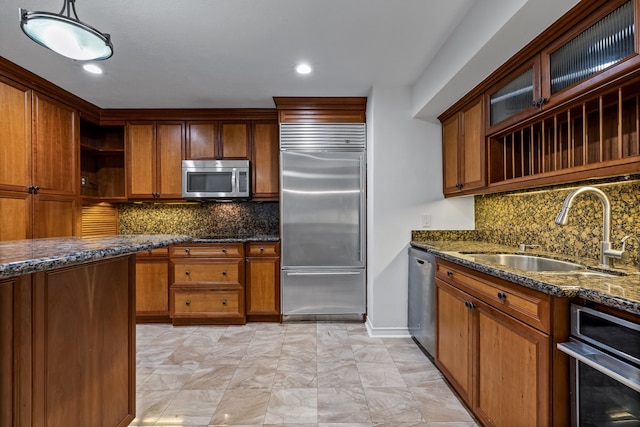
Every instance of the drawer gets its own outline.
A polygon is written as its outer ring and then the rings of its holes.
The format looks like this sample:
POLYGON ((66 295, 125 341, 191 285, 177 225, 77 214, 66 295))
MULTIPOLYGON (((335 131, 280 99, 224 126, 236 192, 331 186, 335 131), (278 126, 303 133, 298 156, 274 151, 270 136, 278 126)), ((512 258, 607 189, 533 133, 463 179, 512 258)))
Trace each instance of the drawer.
POLYGON ((151 249, 140 252, 135 255, 138 257, 151 257, 149 256, 158 257, 167 257, 169 254, 169 248, 167 247, 162 247, 164 248, 159 248, 151 249))
POLYGON ((220 290, 204 288, 194 290, 172 289, 171 294, 171 317, 195 317, 199 318, 214 317, 244 316, 244 304, 242 290, 220 290))
POLYGON ((172 283, 215 283, 234 284, 238 285, 244 283, 244 270, 243 259, 239 260, 231 260, 224 262, 223 261, 181 262, 177 260, 172 260, 173 279, 172 283))
POLYGON ((246 255, 247 257, 266 256, 275 257, 279 256, 279 243, 275 242, 271 243, 251 243, 247 244, 246 255))
POLYGON ((523 287, 519 285, 478 273, 455 264, 437 261, 436 275, 446 282, 464 291, 498 309, 528 324, 545 332, 550 332, 550 296, 540 292, 523 287))
POLYGON ((213 257, 217 258, 222 257, 244 257, 244 245, 241 243, 230 243, 228 244, 218 244, 188 245, 172 246, 170 250, 170 256, 175 257, 213 257))

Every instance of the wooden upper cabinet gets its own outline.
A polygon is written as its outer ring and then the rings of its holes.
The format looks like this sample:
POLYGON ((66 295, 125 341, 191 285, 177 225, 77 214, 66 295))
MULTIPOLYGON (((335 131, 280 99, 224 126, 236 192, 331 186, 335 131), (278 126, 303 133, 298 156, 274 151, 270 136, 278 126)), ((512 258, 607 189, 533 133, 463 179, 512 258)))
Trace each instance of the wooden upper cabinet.
POLYGON ((219 125, 217 121, 186 121, 186 137, 185 158, 194 160, 201 159, 215 159, 217 155, 218 135, 219 125))
POLYGON ((127 190, 128 199, 156 199, 160 198, 171 199, 181 198, 181 164, 184 141, 184 122, 158 122, 153 121, 149 122, 128 122, 126 126, 127 190))
POLYGON ((640 111, 640 61, 637 25, 640 15, 640 0, 581 1, 538 37, 439 117, 443 126, 443 146, 444 192, 447 196, 506 191, 636 173, 640 167, 640 139, 638 135, 640 111), (484 110, 469 108, 479 98, 484 97, 484 110), (478 163, 474 158, 479 146, 485 159, 478 163), (478 116, 483 117, 484 129, 473 124, 478 116), (456 146, 454 139, 464 142, 456 146), (480 138, 482 145, 474 145, 480 138), (453 172, 457 163, 459 171, 453 172), (476 133, 481 128, 482 135, 476 133))
POLYGON ((244 121, 240 122, 221 122, 220 127, 221 138, 220 139, 220 153, 219 157, 223 159, 248 159, 250 154, 249 133, 249 121, 244 121))
POLYGON ((545 101, 541 94, 540 83, 540 56, 536 55, 533 59, 524 64, 515 71, 488 90, 486 98, 487 110, 486 125, 489 134, 495 129, 502 128, 522 120, 540 111, 545 101))
POLYGON ((39 187, 39 191, 51 191, 71 195, 79 195, 79 124, 77 111, 40 94, 34 92, 33 103, 33 158, 33 185, 39 187))
POLYGON ((486 178, 483 103, 481 97, 443 122, 443 191, 445 195, 463 192, 485 186, 486 178))
POLYGON ((31 90, 4 79, 0 76, 0 188, 25 191, 31 183, 31 90))
POLYGON ((153 198, 155 191, 155 122, 131 122, 126 125, 125 145, 126 149, 127 173, 127 196, 130 198, 153 198))
POLYGON ((157 188, 158 198, 169 198, 173 199, 182 197, 182 166, 181 162, 184 143, 184 122, 158 122, 156 130, 156 142, 157 188))
POLYGON ((442 145, 443 167, 443 190, 444 194, 454 193, 459 191, 460 184, 459 169, 459 156, 460 114, 456 114, 443 122, 442 126, 443 136, 442 145))
POLYGON ((186 121, 186 130, 185 159, 195 160, 202 159, 249 159, 250 151, 250 121, 213 121, 186 121))
POLYGON ((279 140, 278 125, 276 121, 273 121, 254 121, 252 128, 253 139, 252 160, 252 168, 253 172, 252 187, 252 198, 262 200, 279 200, 279 140))

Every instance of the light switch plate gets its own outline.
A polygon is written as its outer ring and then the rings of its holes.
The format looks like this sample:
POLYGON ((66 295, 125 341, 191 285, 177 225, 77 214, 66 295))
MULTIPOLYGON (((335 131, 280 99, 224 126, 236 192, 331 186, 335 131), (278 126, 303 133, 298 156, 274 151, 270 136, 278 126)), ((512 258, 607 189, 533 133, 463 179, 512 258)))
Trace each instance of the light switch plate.
POLYGON ((431 215, 427 214, 423 214, 422 217, 422 226, 423 228, 427 228, 431 226, 431 215))

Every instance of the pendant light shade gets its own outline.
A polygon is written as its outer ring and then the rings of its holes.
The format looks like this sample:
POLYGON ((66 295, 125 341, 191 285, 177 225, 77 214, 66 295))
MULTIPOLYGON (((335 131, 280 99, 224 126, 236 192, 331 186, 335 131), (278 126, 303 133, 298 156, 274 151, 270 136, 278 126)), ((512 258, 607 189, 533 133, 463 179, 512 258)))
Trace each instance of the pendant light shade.
POLYGON ((102 33, 79 20, 75 10, 75 0, 64 0, 64 5, 59 14, 35 11, 30 11, 20 8, 20 25, 24 33, 35 42, 59 54, 72 59, 82 61, 107 59, 113 55, 113 47, 109 34, 102 33))

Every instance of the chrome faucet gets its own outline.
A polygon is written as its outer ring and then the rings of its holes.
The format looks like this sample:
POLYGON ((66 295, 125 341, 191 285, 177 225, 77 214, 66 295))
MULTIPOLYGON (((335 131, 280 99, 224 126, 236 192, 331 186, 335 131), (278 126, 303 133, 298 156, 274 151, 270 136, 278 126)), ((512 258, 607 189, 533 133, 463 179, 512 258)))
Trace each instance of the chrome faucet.
POLYGON ((566 225, 568 221, 568 213, 576 196, 583 193, 593 193, 599 198, 603 205, 603 240, 601 243, 601 253, 600 262, 602 266, 612 266, 612 259, 619 259, 623 258, 623 251, 619 251, 611 249, 610 234, 610 223, 611 209, 609 200, 606 194, 602 191, 594 187, 585 186, 578 189, 570 193, 565 199, 564 204, 555 221, 557 225, 566 225))

